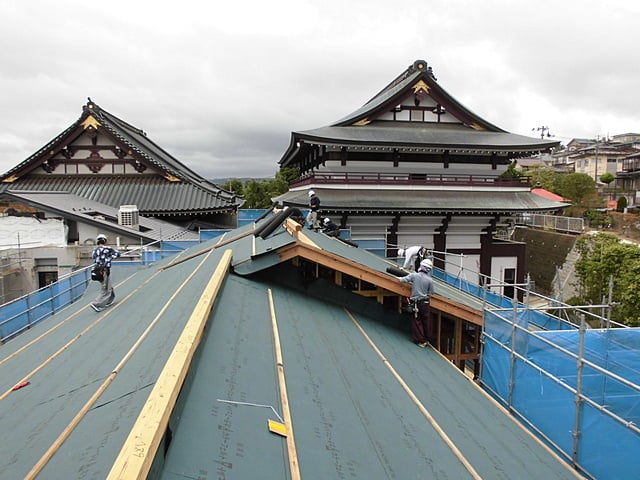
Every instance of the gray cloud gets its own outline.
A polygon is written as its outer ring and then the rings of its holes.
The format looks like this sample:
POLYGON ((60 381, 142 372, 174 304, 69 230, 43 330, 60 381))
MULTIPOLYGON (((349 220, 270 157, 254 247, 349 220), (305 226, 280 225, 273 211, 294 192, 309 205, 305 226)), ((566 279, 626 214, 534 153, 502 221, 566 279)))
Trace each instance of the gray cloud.
POLYGON ((272 176, 293 132, 327 125, 362 105, 416 59, 425 59, 434 69, 441 85, 470 109, 495 124, 515 133, 536 136, 532 129, 545 124, 560 139, 640 131, 640 97, 634 92, 640 78, 635 62, 635 24, 640 8, 633 2, 595 0, 555 2, 547 0, 526 4, 507 0, 476 2, 453 0, 388 2, 380 0, 346 2, 338 1, 219 2, 193 1, 182 4, 162 0, 151 4, 118 0, 105 3, 36 0, 29 2, 4 2, 0 7, 3 24, 0 40, 7 48, 0 49, 0 112, 0 171, 6 171, 29 156, 79 117, 87 96, 112 113, 146 131, 150 138, 204 177, 272 176))

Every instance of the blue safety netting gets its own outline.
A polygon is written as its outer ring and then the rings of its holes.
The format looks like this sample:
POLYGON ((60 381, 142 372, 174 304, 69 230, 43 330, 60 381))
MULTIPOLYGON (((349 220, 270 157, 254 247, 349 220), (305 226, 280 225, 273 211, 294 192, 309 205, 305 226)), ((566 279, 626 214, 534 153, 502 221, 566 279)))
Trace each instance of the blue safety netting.
POLYGON ((82 296, 90 280, 90 272, 87 268, 62 278, 58 281, 36 291, 0 306, 0 341, 4 342, 55 313, 82 296))
POLYGON ((531 331, 527 311, 497 310, 486 310, 484 317, 482 368, 480 379, 485 388, 577 467, 595 478, 636 478, 640 464, 637 458, 640 445, 640 329, 630 328, 547 331, 531 331))
MULTIPOLYGON (((435 267, 432 272, 433 277, 443 281, 469 294, 481 299, 485 300, 487 304, 494 307, 507 308, 513 308, 513 300, 500 294, 487 289, 482 286, 466 280, 458 276, 449 273, 435 267)), ((519 316, 525 316, 527 322, 541 329, 550 330, 574 330, 576 327, 568 321, 542 311, 538 311, 529 309, 523 304, 518 302, 519 316)))

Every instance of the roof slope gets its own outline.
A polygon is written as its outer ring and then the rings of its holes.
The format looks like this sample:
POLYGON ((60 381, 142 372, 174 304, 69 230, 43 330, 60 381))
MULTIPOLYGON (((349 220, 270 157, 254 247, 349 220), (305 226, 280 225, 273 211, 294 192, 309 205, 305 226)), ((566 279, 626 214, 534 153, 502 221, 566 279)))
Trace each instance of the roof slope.
POLYGON ((94 224, 100 229, 117 232, 132 238, 139 238, 145 243, 162 240, 199 240, 199 234, 169 222, 151 217, 140 216, 138 220, 140 228, 136 229, 118 224, 118 209, 105 204, 81 197, 77 195, 63 192, 52 192, 28 191, 26 192, 8 193, 7 197, 37 208, 44 211, 56 213, 83 223, 94 224))
POLYGON ((178 215, 186 212, 203 213, 225 211, 235 208, 223 191, 204 187, 200 184, 185 182, 169 182, 162 178, 149 176, 133 178, 129 177, 109 176, 94 177, 80 176, 49 177, 39 175, 26 177, 10 184, 0 184, 0 192, 55 192, 72 194, 117 208, 123 205, 135 204, 142 214, 152 215, 173 214, 178 215))
POLYGON ((306 282, 295 263, 284 259, 291 248, 307 248, 331 262, 359 265, 361 275, 406 286, 387 274, 383 279, 383 259, 313 232, 307 237, 287 224, 261 236, 273 220, 269 218, 191 249, 180 256, 140 270, 112 267, 119 302, 98 316, 87 306, 97 289, 95 281, 85 298, 0 347, 0 386, 3 392, 25 378, 31 383, 0 399, 0 477, 23 478, 64 430, 68 435, 42 467, 42 478, 105 478, 160 375, 189 316, 196 311, 206 284, 230 248, 234 266, 258 261, 265 256, 284 258, 278 265, 226 274, 175 410, 165 424, 149 419, 149 426, 170 433, 165 442, 166 456, 156 464, 158 477, 170 479, 212 476, 242 479, 290 477, 292 462, 283 438, 268 431, 267 421, 284 415, 278 369, 283 368, 291 419, 287 432, 297 443, 297 463, 303 478, 431 478, 467 478, 472 468, 481 478, 576 478, 571 470, 530 435, 435 350, 415 348, 408 339, 406 319, 365 298, 320 278, 306 282), (68 428, 81 408, 86 413, 73 428, 68 428), (276 364, 276 349, 281 353, 282 365, 276 364), (285 237, 294 238, 295 247, 285 237))
POLYGON ((348 126, 365 120, 371 121, 381 114, 394 107, 409 95, 415 95, 417 90, 423 91, 440 105, 445 111, 454 116, 461 122, 476 129, 497 132, 504 132, 506 131, 492 124, 469 110, 461 104, 438 84, 431 67, 423 60, 417 60, 364 105, 358 109, 332 124, 332 126, 348 126))
MULTIPOLYGON (((385 190, 372 188, 350 189, 313 188, 322 201, 322 207, 324 212, 337 211, 368 212, 366 213, 385 212, 467 213, 506 213, 532 211, 548 211, 562 209, 570 204, 539 196, 529 191, 511 191, 507 189, 488 191, 473 190, 468 192, 437 189, 429 190, 419 189, 385 190)), ((282 205, 306 208, 308 203, 307 190, 291 190, 273 199, 282 205)))
POLYGON ((290 145, 279 162, 282 167, 289 166, 300 153, 302 142, 307 142, 326 146, 363 144, 376 146, 399 147, 403 146, 441 149, 448 152, 454 152, 458 150, 462 153, 477 149, 485 150, 491 154, 508 155, 512 158, 531 155, 557 146, 560 142, 512 134, 489 122, 465 107, 439 85, 431 69, 424 60, 417 60, 363 106, 330 125, 306 131, 292 132, 290 145), (390 119, 390 112, 398 112, 406 105, 415 104, 438 120, 417 122, 404 120, 390 119), (445 122, 439 122, 443 114, 449 119, 445 122))

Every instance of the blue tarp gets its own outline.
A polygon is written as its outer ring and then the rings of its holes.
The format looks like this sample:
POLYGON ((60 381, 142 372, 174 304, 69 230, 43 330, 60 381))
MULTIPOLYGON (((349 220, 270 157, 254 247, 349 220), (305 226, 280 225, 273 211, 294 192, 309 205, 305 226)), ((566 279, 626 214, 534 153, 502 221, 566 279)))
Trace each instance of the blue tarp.
POLYGON ((596 478, 636 478, 640 463, 636 457, 640 447, 640 433, 637 428, 640 423, 640 332, 638 328, 596 329, 584 329, 584 354, 582 363, 578 361, 581 332, 577 330, 551 331, 528 331, 528 318, 530 312, 520 310, 516 316, 516 325, 521 326, 514 332, 512 311, 486 311, 484 319, 481 384, 508 408, 534 427, 540 435, 569 459, 574 455, 575 464, 596 478), (578 387, 583 396, 577 397, 578 387))

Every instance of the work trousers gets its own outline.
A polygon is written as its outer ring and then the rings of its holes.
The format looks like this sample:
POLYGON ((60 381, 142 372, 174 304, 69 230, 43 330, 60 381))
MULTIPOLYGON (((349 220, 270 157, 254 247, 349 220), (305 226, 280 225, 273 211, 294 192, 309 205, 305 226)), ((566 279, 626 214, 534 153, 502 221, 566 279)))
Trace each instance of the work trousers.
POLYGON ((417 311, 413 316, 411 328, 413 343, 423 343, 428 341, 433 345, 435 340, 435 336, 432 331, 430 319, 430 307, 428 302, 419 302, 417 305, 417 311))
POLYGON ((105 267, 104 277, 101 283, 101 287, 98 295, 94 301, 93 300, 93 305, 100 308, 104 307, 110 304, 115 298, 115 293, 111 283, 110 276, 110 269, 105 267))
POLYGON ((316 211, 309 211, 306 220, 309 228, 316 228, 314 229, 320 228, 320 225, 318 221, 318 212, 316 211))

